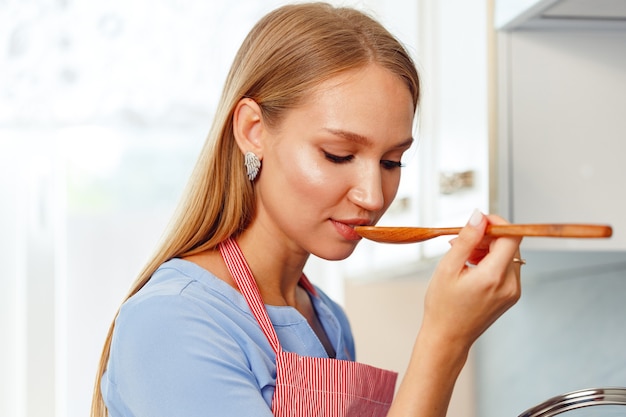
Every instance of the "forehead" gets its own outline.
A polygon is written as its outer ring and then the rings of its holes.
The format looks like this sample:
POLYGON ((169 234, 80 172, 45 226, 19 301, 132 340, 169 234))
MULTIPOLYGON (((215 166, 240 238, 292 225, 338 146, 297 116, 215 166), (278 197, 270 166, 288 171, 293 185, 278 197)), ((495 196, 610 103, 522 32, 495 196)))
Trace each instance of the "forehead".
MULTIPOLYGON (((381 82, 388 86, 391 82, 406 90, 407 97, 409 97, 411 103, 413 102, 411 89, 404 78, 390 70, 376 63, 371 63, 364 66, 346 70, 321 81, 311 90, 309 94, 314 95, 343 88, 357 87, 361 80, 367 84, 375 81, 379 86, 381 82)), ((377 87, 374 83, 369 85, 373 87, 377 87)))
POLYGON ((299 109, 309 124, 320 124, 327 129, 354 133, 354 138, 361 136, 367 138, 392 136, 398 139, 406 139, 412 135, 414 112, 412 95, 404 80, 390 71, 377 65, 372 64, 363 68, 342 73, 323 82, 313 90, 299 109))

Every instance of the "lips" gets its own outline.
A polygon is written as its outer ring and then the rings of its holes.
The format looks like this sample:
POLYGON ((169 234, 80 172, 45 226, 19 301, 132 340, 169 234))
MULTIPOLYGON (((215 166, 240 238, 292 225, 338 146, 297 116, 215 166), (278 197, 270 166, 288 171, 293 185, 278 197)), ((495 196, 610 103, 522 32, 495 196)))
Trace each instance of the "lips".
POLYGON ((356 241, 360 240, 361 236, 356 233, 353 228, 354 226, 361 225, 369 224, 371 222, 358 220, 354 221, 339 221, 331 219, 331 222, 340 235, 347 240, 356 241))

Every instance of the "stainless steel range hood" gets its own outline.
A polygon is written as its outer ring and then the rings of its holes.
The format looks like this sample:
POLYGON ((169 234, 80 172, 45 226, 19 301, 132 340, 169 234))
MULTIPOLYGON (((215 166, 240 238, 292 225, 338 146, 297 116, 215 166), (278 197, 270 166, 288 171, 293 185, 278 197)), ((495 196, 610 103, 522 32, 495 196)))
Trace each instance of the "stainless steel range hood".
POLYGON ((560 29, 577 28, 600 29, 626 29, 626 0, 498 0, 495 6, 496 28, 502 30, 533 29, 560 29))

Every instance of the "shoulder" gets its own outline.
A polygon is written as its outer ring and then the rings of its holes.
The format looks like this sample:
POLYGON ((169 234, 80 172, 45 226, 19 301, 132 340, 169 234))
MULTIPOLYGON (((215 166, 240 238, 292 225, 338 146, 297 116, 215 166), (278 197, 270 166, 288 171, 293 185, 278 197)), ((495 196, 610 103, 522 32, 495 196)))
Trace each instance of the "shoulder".
POLYGON ((238 293, 232 288, 202 268, 192 263, 176 258, 163 264, 153 275, 145 286, 123 304, 116 320, 116 329, 118 333, 123 331, 130 337, 130 333, 155 336, 160 333, 171 334, 193 329, 198 330, 198 326, 211 328, 215 331, 241 326, 238 322, 249 322, 252 318, 238 293))
POLYGON ((195 404, 194 411, 184 415, 200 415, 208 409, 215 410, 223 405, 225 414, 228 407, 239 407, 231 397, 245 396, 254 407, 267 407, 272 380, 274 354, 255 320, 232 288, 197 265, 181 260, 175 260, 164 264, 140 291, 124 303, 116 319, 105 385, 113 392, 119 392, 124 398, 123 402, 147 410, 145 415, 171 415, 195 404), (162 411, 170 408, 173 414, 162 411))

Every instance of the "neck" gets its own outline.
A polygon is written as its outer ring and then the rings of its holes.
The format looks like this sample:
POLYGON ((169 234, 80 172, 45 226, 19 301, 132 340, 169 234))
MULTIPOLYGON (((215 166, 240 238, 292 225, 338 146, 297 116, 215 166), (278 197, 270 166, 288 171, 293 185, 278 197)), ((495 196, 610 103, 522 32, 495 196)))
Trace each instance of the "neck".
POLYGON ((254 227, 250 227, 236 239, 251 269, 264 302, 270 305, 288 305, 297 308, 302 295, 298 290, 298 283, 302 275, 309 254, 293 247, 268 234, 255 232, 254 227))

